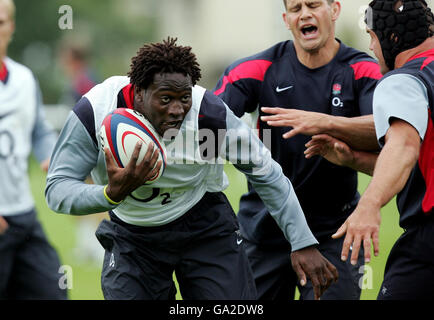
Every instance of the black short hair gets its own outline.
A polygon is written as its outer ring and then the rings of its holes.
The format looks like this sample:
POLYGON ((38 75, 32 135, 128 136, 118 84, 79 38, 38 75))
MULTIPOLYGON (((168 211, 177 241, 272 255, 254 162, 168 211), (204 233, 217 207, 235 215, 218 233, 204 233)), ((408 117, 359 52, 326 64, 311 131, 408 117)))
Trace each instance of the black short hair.
POLYGON ((131 59, 131 69, 128 74, 131 83, 136 86, 142 89, 146 89, 154 80, 154 75, 160 73, 180 73, 190 76, 193 86, 201 79, 201 71, 195 55, 191 50, 192 48, 188 46, 181 46, 176 44, 177 38, 168 37, 167 40, 164 40, 160 43, 145 44, 144 46, 139 49, 136 56, 131 59))

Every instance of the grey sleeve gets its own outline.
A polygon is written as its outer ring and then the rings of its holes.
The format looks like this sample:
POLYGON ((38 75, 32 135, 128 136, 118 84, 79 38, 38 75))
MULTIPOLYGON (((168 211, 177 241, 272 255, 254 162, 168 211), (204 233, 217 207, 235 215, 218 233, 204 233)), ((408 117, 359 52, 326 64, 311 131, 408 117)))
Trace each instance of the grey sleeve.
POLYGON ((36 81, 36 98, 37 102, 36 107, 36 114, 34 126, 32 132, 32 146, 33 152, 37 160, 41 162, 50 158, 52 151, 57 139, 57 133, 46 120, 44 111, 42 103, 42 98, 39 86, 36 81))
POLYGON ((245 174, 248 180, 253 186, 272 216, 275 220, 283 232, 286 239, 290 242, 293 251, 301 249, 318 243, 308 226, 303 212, 291 183, 288 178, 284 175, 279 164, 272 159, 270 152, 257 136, 254 131, 228 109, 226 118, 227 128, 225 139, 225 144, 222 145, 221 156, 230 162, 240 171, 245 174))
POLYGON ((426 132, 428 123, 428 97, 427 90, 422 81, 412 75, 404 74, 397 74, 389 77, 380 82, 375 91, 373 101, 373 111, 377 138, 381 146, 383 146, 385 136, 390 126, 390 122, 394 117, 405 121, 412 125, 418 132, 423 141, 426 132))
POLYGON ((53 211, 77 215, 82 215, 94 213, 104 212, 115 207, 108 202, 104 196, 103 191, 104 186, 91 184, 86 184, 84 181, 88 176, 97 163, 98 155, 98 151, 87 131, 74 112, 71 112, 68 117, 55 146, 51 160, 47 176, 47 182, 45 194, 48 205, 53 211))

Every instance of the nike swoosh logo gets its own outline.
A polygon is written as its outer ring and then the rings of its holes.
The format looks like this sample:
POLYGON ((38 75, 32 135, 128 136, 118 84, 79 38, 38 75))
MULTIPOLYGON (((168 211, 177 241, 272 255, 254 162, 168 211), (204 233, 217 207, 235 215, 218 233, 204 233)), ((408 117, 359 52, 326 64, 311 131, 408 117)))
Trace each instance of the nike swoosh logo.
POLYGON ((239 245, 243 242, 243 239, 238 240, 236 241, 238 246, 239 245))
POLYGON ((12 114, 16 112, 16 110, 12 110, 4 114, 0 115, 0 120, 1 120, 12 114))
POLYGON ((294 86, 287 86, 289 87, 282 88, 276 87, 276 92, 279 93, 290 89, 294 86))

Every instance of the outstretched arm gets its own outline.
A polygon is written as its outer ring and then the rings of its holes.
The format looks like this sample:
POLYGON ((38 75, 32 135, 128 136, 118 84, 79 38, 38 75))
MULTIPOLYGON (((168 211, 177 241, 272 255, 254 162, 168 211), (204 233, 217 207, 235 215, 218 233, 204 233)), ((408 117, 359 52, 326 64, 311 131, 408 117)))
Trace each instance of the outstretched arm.
POLYGON ((272 216, 275 220, 292 247, 291 260, 293 267, 299 278, 301 285, 305 285, 308 277, 310 279, 314 288, 315 297, 317 300, 333 282, 337 281, 338 273, 336 269, 315 247, 317 242, 308 226, 294 189, 289 179, 285 177, 279 164, 272 159, 269 151, 261 142, 252 130, 245 125, 241 120, 228 110, 226 122, 228 126, 226 137, 226 144, 222 146, 222 156, 231 162, 239 170, 244 173, 259 195, 272 216), (244 150, 249 152, 242 152, 244 150))
POLYGON ((345 166, 372 176, 376 161, 378 157, 378 153, 353 150, 346 143, 326 134, 321 134, 319 135, 314 135, 310 141, 306 144, 305 157, 308 159, 316 155, 322 156, 323 157, 330 162, 340 166, 345 166))
POLYGON ((402 190, 405 185, 408 178, 418 159, 421 141, 419 134, 415 128, 408 123, 402 120, 394 119, 386 135, 386 143, 378 158, 372 179, 355 210, 333 236, 333 238, 339 238, 346 234, 342 250, 342 260, 346 260, 351 246, 352 246, 351 264, 356 264, 358 255, 361 245, 364 247, 365 261, 369 263, 370 259, 371 238, 372 239, 375 255, 379 254, 379 230, 381 218, 380 213, 380 209, 392 199, 396 194, 402 190))
POLYGON ((376 137, 373 115, 369 115, 357 117, 343 117, 330 115, 322 113, 294 109, 274 108, 264 107, 260 109, 265 113, 272 114, 268 116, 262 116, 261 120, 271 126, 284 127, 292 127, 292 129, 283 135, 283 138, 288 139, 300 134, 311 136, 321 134, 327 134, 343 141, 355 150, 374 151, 379 149, 378 143, 376 137))

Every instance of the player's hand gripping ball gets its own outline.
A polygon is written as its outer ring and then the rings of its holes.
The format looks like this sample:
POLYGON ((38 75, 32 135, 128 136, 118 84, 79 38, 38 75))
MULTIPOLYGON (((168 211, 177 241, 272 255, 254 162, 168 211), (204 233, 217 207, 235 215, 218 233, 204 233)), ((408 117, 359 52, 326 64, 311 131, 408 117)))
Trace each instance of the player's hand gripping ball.
POLYGON ((144 184, 151 184, 158 180, 162 175, 166 166, 166 150, 161 137, 155 130, 149 121, 140 113, 131 109, 122 108, 118 108, 106 116, 103 121, 99 134, 102 148, 109 147, 115 161, 119 167, 125 167, 129 162, 138 141, 142 141, 143 144, 138 157, 137 163, 140 163, 143 159, 149 144, 153 143, 155 148, 159 149, 159 156, 157 162, 161 160, 162 164, 159 172, 144 184))

